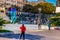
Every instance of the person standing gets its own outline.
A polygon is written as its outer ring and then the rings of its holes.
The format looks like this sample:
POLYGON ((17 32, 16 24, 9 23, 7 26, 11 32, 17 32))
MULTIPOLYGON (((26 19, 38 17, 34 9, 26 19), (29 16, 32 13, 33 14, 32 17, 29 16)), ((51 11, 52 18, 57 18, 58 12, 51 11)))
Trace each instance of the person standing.
POLYGON ((25 40, 25 34, 26 28, 23 23, 22 26, 20 28, 21 31, 20 40, 23 36, 23 40, 25 40))
POLYGON ((48 29, 49 31, 51 27, 50 20, 48 20, 48 29))

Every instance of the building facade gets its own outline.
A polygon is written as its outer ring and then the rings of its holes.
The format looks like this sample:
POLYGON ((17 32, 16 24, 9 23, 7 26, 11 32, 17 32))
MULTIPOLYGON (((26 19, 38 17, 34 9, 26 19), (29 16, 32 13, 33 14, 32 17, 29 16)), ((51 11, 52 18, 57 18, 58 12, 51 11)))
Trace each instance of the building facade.
POLYGON ((4 1, 2 0, 0 0, 0 4, 4 4, 4 1))
POLYGON ((16 0, 5 0, 6 5, 7 4, 16 5, 16 0))
POLYGON ((0 0, 0 4, 6 4, 6 7, 9 7, 11 5, 15 5, 21 7, 25 4, 26 4, 27 0, 3 0, 5 1, 1 0, 0 0))
POLYGON ((16 5, 20 7, 23 7, 24 4, 34 4, 40 2, 44 2, 46 0, 39 0, 36 2, 28 2, 28 0, 3 0, 5 1, 1 0, 0 1, 0 3, 3 4, 7 4, 6 7, 9 7, 11 5, 16 5))
POLYGON ((26 4, 29 4, 34 6, 35 5, 41 2, 45 2, 45 0, 39 0, 31 2, 26 2, 26 4))
POLYGON ((60 0, 56 0, 56 13, 60 13, 60 0))
POLYGON ((45 0, 38 0, 38 2, 45 2, 45 0))
POLYGON ((17 4, 16 5, 20 7, 23 7, 25 3, 26 5, 27 1, 28 0, 17 0, 17 4))
POLYGON ((60 7, 60 0, 56 0, 56 6, 59 7, 60 7))

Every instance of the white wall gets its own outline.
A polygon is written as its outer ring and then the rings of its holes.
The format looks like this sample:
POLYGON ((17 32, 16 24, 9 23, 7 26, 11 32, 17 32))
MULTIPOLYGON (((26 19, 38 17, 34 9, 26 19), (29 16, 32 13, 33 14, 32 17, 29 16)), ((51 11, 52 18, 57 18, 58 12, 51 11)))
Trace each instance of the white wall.
POLYGON ((41 29, 48 29, 48 25, 41 25, 41 29))
POLYGON ((60 7, 56 7, 56 13, 60 12, 60 7))
MULTIPOLYGON (((3 26, 3 29, 14 31, 20 31, 20 28, 22 24, 5 24, 5 26, 3 26)), ((39 29, 38 25, 34 24, 25 24, 25 25, 28 31, 29 30, 38 30, 39 29)), ((47 29, 45 30, 48 30, 48 25, 41 25, 40 29, 41 27, 41 30, 47 29)), ((52 29, 54 29, 53 27, 52 29)))
MULTIPOLYGON (((3 26, 3 29, 9 30, 13 31, 20 30, 20 26, 23 24, 5 24, 7 25, 3 26)), ((32 24, 25 24, 25 25, 28 31, 29 30, 38 30, 38 25, 32 24)))

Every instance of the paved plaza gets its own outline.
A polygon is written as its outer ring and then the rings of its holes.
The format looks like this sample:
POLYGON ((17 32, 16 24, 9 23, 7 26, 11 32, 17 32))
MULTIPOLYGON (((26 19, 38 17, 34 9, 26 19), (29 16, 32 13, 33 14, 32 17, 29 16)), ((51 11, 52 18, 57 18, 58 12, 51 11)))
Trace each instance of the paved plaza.
MULTIPOLYGON (((60 30, 53 30, 47 31, 49 30, 46 30, 42 31, 30 32, 32 31, 28 32, 26 32, 26 39, 24 40, 60 40, 60 30)), ((19 37, 20 33, 19 32, 15 32, 11 34, 0 35, 0 40, 19 40, 19 37)))

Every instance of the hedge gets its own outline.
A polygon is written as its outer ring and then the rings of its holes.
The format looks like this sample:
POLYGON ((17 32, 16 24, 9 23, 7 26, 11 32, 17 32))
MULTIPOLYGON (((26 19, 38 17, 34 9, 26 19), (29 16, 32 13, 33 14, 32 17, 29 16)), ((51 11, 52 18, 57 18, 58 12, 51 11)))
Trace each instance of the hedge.
POLYGON ((51 19, 50 17, 51 26, 60 26, 60 17, 52 17, 51 19))

